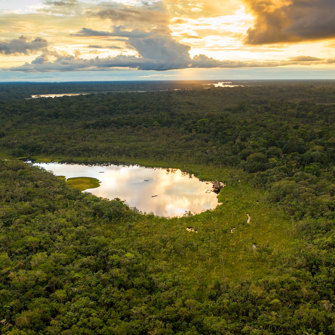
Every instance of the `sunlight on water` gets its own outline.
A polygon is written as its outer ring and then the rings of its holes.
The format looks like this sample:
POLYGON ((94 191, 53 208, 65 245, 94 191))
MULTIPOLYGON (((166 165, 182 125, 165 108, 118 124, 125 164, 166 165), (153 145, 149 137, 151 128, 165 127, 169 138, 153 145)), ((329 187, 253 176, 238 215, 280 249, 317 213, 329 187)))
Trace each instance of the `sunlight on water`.
POLYGON ((69 96, 69 97, 74 96, 87 95, 87 93, 63 93, 61 94, 44 94, 32 95, 31 97, 32 99, 45 98, 56 98, 60 97, 69 96))
POLYGON ((203 83, 203 88, 205 89, 209 89, 214 87, 217 88, 231 88, 244 87, 244 85, 238 84, 236 84, 230 81, 218 81, 220 82, 215 82, 204 84, 203 83))
POLYGON ((231 82, 220 82, 212 84, 214 87, 219 88, 219 87, 224 88, 242 87, 243 87, 242 85, 238 85, 234 84, 231 82))
POLYGON ((47 163, 39 163, 34 165, 44 168, 58 176, 65 176, 66 178, 81 177, 88 177, 97 178, 101 183, 99 188, 85 190, 99 197, 111 199, 118 198, 125 201, 130 207, 134 207, 143 212, 166 217, 182 216, 189 212, 193 214, 197 214, 207 210, 216 208, 219 203, 216 194, 211 191, 212 187, 212 183, 204 182, 193 176, 178 170, 173 169, 149 168, 135 165, 131 166, 112 165, 104 166, 92 166, 73 164, 47 163))

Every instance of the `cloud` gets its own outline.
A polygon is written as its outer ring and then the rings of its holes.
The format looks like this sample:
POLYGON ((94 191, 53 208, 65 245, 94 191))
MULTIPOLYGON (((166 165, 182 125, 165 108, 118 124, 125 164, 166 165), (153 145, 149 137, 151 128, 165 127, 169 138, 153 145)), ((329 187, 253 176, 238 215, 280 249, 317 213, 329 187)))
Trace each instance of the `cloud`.
POLYGON ((0 42, 0 54, 10 55, 11 54, 27 54, 46 48, 48 44, 47 41, 38 37, 33 40, 29 40, 29 39, 23 36, 21 36, 21 37, 17 39, 13 39, 7 42, 0 42))
MULTIPOLYGON (((116 26, 112 33, 101 31, 97 31, 85 28, 81 28, 80 34, 85 34, 85 36, 104 36, 127 37, 127 46, 132 49, 136 50, 142 60, 141 64, 136 60, 136 68, 138 65, 141 70, 164 70, 184 68, 188 67, 191 61, 189 54, 190 47, 175 41, 169 34, 162 34, 156 31, 148 32, 137 30, 125 31, 123 26, 116 26)), ((129 65, 132 67, 133 64, 129 65)))
POLYGON ((189 50, 191 48, 174 40, 169 35, 150 34, 143 38, 129 37, 128 44, 136 50, 149 66, 143 65, 140 69, 151 70, 164 70, 186 68, 190 62, 189 50), (153 68, 150 64, 154 64, 153 68))
POLYGON ((114 25, 117 24, 127 24, 127 27, 134 29, 139 28, 143 30, 150 31, 154 29, 161 31, 168 31, 169 17, 162 1, 158 1, 156 2, 150 2, 144 3, 140 6, 131 6, 113 2, 109 3, 103 3, 98 6, 90 9, 89 13, 90 15, 99 17, 102 19, 108 19, 112 21, 114 25))
POLYGON ((321 58, 308 56, 296 56, 298 57, 293 57, 289 59, 293 62, 322 62, 323 60, 321 58))
POLYGON ((100 22, 103 20, 108 20, 112 21, 113 25, 126 24, 128 28, 133 29, 140 28, 140 29, 149 31, 153 29, 166 31, 169 23, 169 16, 166 10, 163 0, 161 1, 124 1, 120 0, 112 1, 104 1, 96 0, 92 1, 70 0, 44 0, 44 4, 43 8, 39 9, 39 12, 55 15, 68 16, 73 16, 85 18, 90 20, 99 18, 100 22))
POLYGON ((191 67, 194 68, 244 68, 249 67, 253 68, 260 67, 277 67, 283 65, 288 65, 277 61, 268 62, 250 61, 223 60, 218 60, 208 57, 205 55, 196 55, 192 60, 191 67))
POLYGON ((95 49, 108 49, 123 50, 123 48, 118 46, 109 46, 93 45, 88 45, 88 48, 95 49))
POLYGON ((184 39, 194 39, 198 40, 202 38, 201 37, 197 35, 193 34, 185 33, 181 33, 179 36, 184 39))
MULTIPOLYGON (((91 70, 121 68, 162 71, 166 70, 190 68, 221 68, 285 66, 289 65, 332 64, 333 59, 324 59, 311 56, 328 57, 331 53, 312 51, 299 47, 285 51, 281 49, 282 45, 256 47, 243 45, 245 32, 251 24, 252 17, 242 9, 236 10, 236 0, 231 0, 215 3, 210 0, 117 0, 113 2, 98 0, 45 0, 44 15, 38 14, 13 19, 19 22, 18 27, 30 27, 31 22, 39 22, 37 31, 43 31, 49 35, 50 46, 48 51, 46 40, 44 47, 21 48, 21 53, 30 53, 34 50, 42 50, 42 54, 34 60, 21 66, 17 66, 12 70, 38 72, 91 70), (82 50, 82 54, 71 55, 60 50, 76 50, 82 50), (305 53, 310 56, 299 56, 299 52, 305 53), (228 12, 221 16, 223 8, 228 12), (97 49, 115 49, 110 51, 97 49), (179 14, 173 17, 171 13, 179 14), (273 56, 277 61, 271 60, 273 56)), ((261 44, 300 40, 310 36, 317 36, 317 24, 331 26, 329 17, 333 16, 332 10, 326 15, 325 4, 330 4, 330 0, 239 0, 246 2, 255 15, 255 25, 247 31, 247 40, 249 44, 261 44), (312 18, 320 18, 320 11, 324 14, 324 21, 312 18), (314 9, 317 2, 320 8, 314 9)), ((7 53, 14 48, 7 47, 11 41, 0 43, 0 53, 7 53)), ((13 56, 13 60, 7 63, 7 67, 22 61, 22 56, 17 60, 13 56)), ((28 45, 38 40, 30 41, 22 37, 28 45)), ((13 35, 7 35, 10 40, 13 35)))
POLYGON ((155 32, 148 33, 142 32, 143 38, 134 37, 129 31, 129 38, 127 42, 129 46, 135 49, 140 57, 120 55, 115 57, 89 59, 80 59, 78 54, 75 56, 60 54, 53 52, 47 52, 36 58, 33 62, 22 65, 12 69, 19 71, 35 72, 40 71, 44 72, 51 71, 63 71, 88 70, 94 70, 103 68, 124 67, 134 68, 142 70, 151 70, 162 71, 166 70, 186 68, 190 66, 191 60, 189 54, 189 47, 179 43, 171 38, 169 35, 161 35, 155 32))
POLYGON ((44 2, 45 6, 39 10, 43 12, 54 14, 69 15, 82 13, 85 8, 84 4, 79 1, 75 0, 45 0, 44 2))
POLYGON ((114 27, 114 28, 113 32, 103 31, 99 31, 83 27, 79 32, 75 34, 71 34, 71 36, 93 37, 113 36, 118 37, 131 37, 140 38, 148 36, 148 33, 143 31, 137 30, 126 31, 122 25, 114 27))
POLYGON ((13 71, 30 72, 50 72, 73 71, 86 71, 109 70, 117 68, 126 68, 142 70, 150 70, 161 71, 188 68, 250 68, 273 67, 280 67, 294 65, 327 64, 331 64, 335 63, 335 59, 324 59, 306 56, 299 56, 281 61, 249 61, 227 60, 218 60, 202 55, 197 55, 193 59, 188 56, 188 47, 179 44, 172 40, 167 40, 166 36, 152 36, 136 47, 140 57, 121 55, 114 57, 87 59, 80 58, 79 52, 74 55, 60 54, 56 52, 47 51, 30 63, 10 69, 13 71), (151 43, 158 40, 160 45, 160 51, 151 43), (156 49, 154 53, 152 49, 156 49))
MULTIPOLYGON (((109 70, 115 68, 129 68, 141 70, 148 70, 163 71, 176 69, 195 68, 228 68, 263 67, 274 67, 291 65, 329 64, 333 61, 314 57, 301 55, 281 61, 254 61, 220 60, 214 59, 202 54, 197 55, 193 58, 190 57, 190 47, 175 40, 168 34, 162 34, 156 31, 148 32, 137 30, 130 30, 126 31, 123 26, 116 26, 112 32, 94 30, 87 28, 82 28, 79 33, 88 36, 110 36, 123 37, 127 38, 126 43, 128 48, 136 51, 138 56, 120 55, 112 57, 108 57, 102 58, 98 57, 91 59, 80 58, 80 53, 77 52, 73 55, 47 50, 33 61, 11 69, 16 71, 35 72, 67 71, 92 70, 92 71, 104 69, 109 70)), ((92 45, 89 47, 98 49, 103 47, 99 45, 92 45)), ((115 49, 120 47, 109 47, 115 49)))
POLYGON ((31 63, 25 63, 24 65, 10 69, 14 71, 33 72, 53 72, 88 70, 92 71, 100 69, 106 69, 122 67, 125 68, 139 68, 143 64, 143 60, 139 58, 131 56, 121 56, 105 58, 83 59, 77 57, 72 55, 58 55, 54 60, 50 60, 47 55, 42 55, 36 59, 31 63))
POLYGON ((75 34, 71 34, 71 36, 80 36, 85 37, 108 36, 115 36, 111 33, 106 31, 97 31, 92 29, 86 28, 82 28, 79 32, 75 34))
POLYGON ((248 30, 246 42, 250 44, 267 44, 285 42, 296 42, 310 40, 318 40, 335 37, 335 19, 334 0, 302 0, 280 1, 270 0, 243 0, 256 16, 256 20, 254 26, 248 30))
POLYGON ((267 67, 275 67, 295 65, 325 64, 330 64, 335 62, 335 59, 324 59, 315 57, 305 56, 299 56, 290 58, 286 60, 276 61, 244 61, 224 60, 222 61, 211 58, 204 55, 196 55, 192 60, 191 67, 196 68, 243 68, 248 67, 252 68, 267 67))
POLYGON ((76 0, 45 0, 44 3, 45 4, 50 6, 61 7, 72 7, 78 5, 79 2, 76 0))
POLYGON ((241 6, 240 1, 234 0, 215 1, 211 0, 164 0, 164 4, 165 6, 171 14, 172 17, 182 17, 186 16, 189 18, 195 18, 214 17, 224 15, 230 15, 236 12, 241 6))
POLYGON ((113 30, 112 36, 122 37, 126 37, 137 38, 147 37, 150 33, 139 30, 128 30, 128 31, 124 29, 125 27, 121 25, 119 26, 115 26, 113 30))

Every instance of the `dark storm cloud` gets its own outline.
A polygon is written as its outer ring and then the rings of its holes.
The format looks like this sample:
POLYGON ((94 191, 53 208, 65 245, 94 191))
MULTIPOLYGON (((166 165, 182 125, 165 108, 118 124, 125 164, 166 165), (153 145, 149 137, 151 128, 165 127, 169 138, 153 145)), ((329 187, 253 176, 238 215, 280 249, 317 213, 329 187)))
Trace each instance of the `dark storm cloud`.
POLYGON ((11 40, 6 42, 0 42, 0 54, 10 55, 11 54, 27 54, 46 48, 48 44, 46 40, 39 38, 35 38, 34 40, 30 40, 23 36, 19 37, 21 38, 11 40))
POLYGON ((323 39, 335 37, 335 4, 334 0, 294 0, 289 4, 283 4, 280 6, 276 6, 276 2, 272 0, 244 0, 250 9, 254 12, 256 19, 254 27, 249 29, 246 42, 250 44, 267 44, 285 42, 293 42, 323 39))

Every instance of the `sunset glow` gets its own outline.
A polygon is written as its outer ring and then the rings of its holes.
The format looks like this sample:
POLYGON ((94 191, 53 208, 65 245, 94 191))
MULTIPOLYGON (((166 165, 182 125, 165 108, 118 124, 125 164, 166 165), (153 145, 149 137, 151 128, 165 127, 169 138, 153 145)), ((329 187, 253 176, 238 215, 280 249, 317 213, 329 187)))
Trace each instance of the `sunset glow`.
POLYGON ((121 1, 75 0, 0 0, 0 73, 2 82, 6 79, 9 72, 12 79, 23 74, 28 78, 33 73, 54 73, 58 72, 132 70, 136 79, 147 74, 143 71, 165 71, 160 74, 164 80, 173 70, 177 79, 185 68, 207 69, 204 79, 213 71, 220 69, 249 69, 251 76, 253 69, 265 68, 269 69, 286 68, 305 71, 304 77, 308 78, 308 72, 322 70, 335 71, 335 17, 334 4, 327 0, 273 0, 266 1, 236 0, 224 1, 220 4, 207 0, 174 0, 152 1, 130 0, 121 1))

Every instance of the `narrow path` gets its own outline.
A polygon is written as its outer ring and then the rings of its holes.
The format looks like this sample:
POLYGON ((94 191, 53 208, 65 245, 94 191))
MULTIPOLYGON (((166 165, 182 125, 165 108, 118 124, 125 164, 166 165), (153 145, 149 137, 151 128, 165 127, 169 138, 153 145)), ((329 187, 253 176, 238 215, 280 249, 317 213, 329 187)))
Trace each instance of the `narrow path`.
POLYGON ((251 218, 249 214, 247 214, 247 224, 250 224, 251 220, 251 218))

